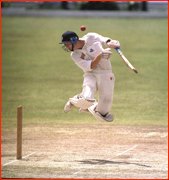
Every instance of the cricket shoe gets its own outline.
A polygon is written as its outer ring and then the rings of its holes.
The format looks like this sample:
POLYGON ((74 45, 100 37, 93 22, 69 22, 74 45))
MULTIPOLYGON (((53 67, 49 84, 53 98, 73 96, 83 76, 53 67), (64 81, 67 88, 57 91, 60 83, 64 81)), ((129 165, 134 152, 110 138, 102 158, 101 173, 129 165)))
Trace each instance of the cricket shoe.
POLYGON ((95 103, 95 104, 88 108, 88 109, 94 116, 98 121, 105 122, 112 122, 114 119, 113 115, 108 112, 107 114, 103 116, 102 114, 97 111, 96 110, 97 104, 99 103, 95 103))
MULTIPOLYGON (((75 106, 70 102, 70 99, 66 104, 64 108, 64 112, 67 113, 71 111, 75 106)), ((71 98, 78 99, 79 99, 79 95, 80 94, 76 95, 73 97, 71 98)))
POLYGON ((71 111, 74 107, 74 105, 70 102, 68 101, 65 106, 64 108, 64 112, 67 113, 71 111))
POLYGON ((82 109, 87 109, 95 103, 95 99, 91 99, 91 100, 85 98, 80 95, 76 95, 78 96, 75 96, 71 98, 69 98, 69 100, 71 103, 72 104, 77 107, 81 108, 82 109))

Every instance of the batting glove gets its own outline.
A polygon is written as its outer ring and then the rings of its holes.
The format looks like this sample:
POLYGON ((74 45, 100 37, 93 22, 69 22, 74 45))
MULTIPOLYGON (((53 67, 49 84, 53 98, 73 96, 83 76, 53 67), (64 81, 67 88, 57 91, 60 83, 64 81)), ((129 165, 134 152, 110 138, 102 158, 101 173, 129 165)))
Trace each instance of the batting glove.
POLYGON ((112 53, 112 52, 109 51, 112 49, 108 48, 104 50, 101 52, 101 57, 104 59, 109 59, 111 57, 112 53))
POLYGON ((116 40, 111 40, 111 41, 107 43, 108 47, 113 49, 122 47, 120 46, 120 42, 116 40))

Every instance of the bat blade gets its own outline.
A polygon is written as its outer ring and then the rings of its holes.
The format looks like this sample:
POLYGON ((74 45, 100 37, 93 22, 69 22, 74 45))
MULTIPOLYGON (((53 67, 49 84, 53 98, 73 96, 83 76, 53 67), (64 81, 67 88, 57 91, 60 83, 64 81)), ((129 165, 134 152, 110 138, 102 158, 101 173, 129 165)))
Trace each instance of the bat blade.
POLYGON ((123 54, 119 48, 115 48, 116 50, 119 54, 127 66, 133 71, 137 74, 138 74, 138 72, 127 59, 123 54))

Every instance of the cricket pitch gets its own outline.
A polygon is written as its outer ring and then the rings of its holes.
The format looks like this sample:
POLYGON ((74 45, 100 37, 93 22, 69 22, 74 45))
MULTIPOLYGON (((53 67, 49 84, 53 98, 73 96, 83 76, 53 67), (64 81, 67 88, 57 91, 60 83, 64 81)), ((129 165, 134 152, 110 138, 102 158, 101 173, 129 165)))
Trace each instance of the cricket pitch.
POLYGON ((61 179, 141 179, 168 179, 168 127, 158 126, 121 126, 99 125, 30 125, 23 128, 23 133, 22 152, 23 156, 28 156, 20 160, 16 161, 16 135, 14 131, 13 134, 2 134, 1 139, 1 178, 12 178, 61 179))

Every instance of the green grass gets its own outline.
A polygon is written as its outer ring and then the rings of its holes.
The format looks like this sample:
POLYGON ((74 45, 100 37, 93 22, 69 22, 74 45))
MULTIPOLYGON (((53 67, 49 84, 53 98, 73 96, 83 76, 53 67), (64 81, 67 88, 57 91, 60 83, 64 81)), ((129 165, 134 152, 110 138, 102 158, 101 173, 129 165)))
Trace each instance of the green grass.
POLYGON ((91 114, 78 114, 78 109, 74 108, 69 114, 64 114, 63 109, 65 104, 70 97, 81 92, 83 79, 83 74, 82 70, 78 68, 70 58, 70 54, 62 50, 61 45, 57 44, 61 41, 61 34, 68 30, 75 31, 80 37, 89 32, 96 32, 104 36, 119 40, 121 44, 121 49, 124 54, 138 71, 140 74, 136 74, 127 68, 120 56, 114 51, 111 59, 113 72, 116 76, 114 95, 114 99, 111 111, 114 115, 115 119, 112 125, 168 125, 168 27, 168 23, 167 19, 123 19, 101 18, 97 19, 87 18, 32 18, 2 17, 1 20, 1 121, 2 129, 11 128, 16 127, 16 110, 19 105, 23 105, 23 125, 33 124, 106 124, 98 122, 91 114), (80 31, 80 25, 85 25, 88 29, 84 32, 80 31))

